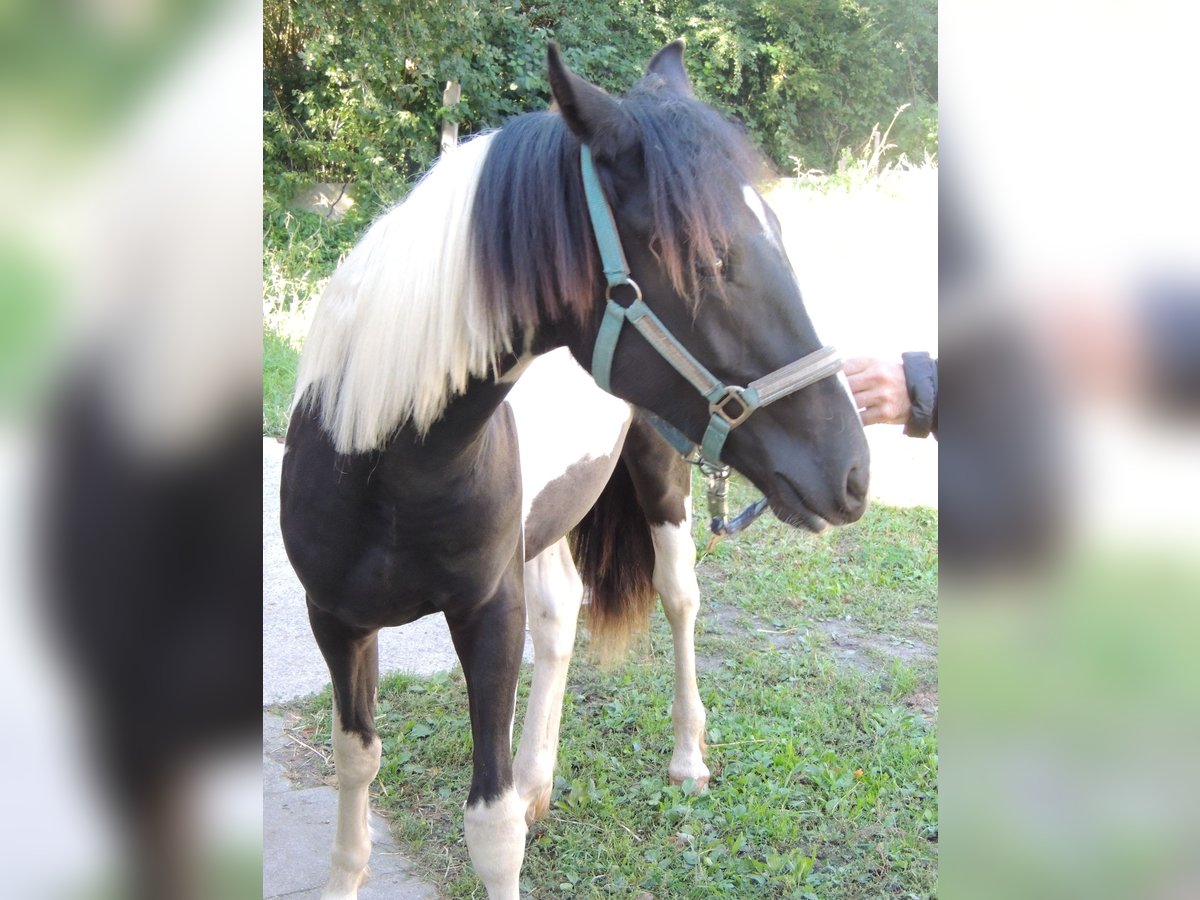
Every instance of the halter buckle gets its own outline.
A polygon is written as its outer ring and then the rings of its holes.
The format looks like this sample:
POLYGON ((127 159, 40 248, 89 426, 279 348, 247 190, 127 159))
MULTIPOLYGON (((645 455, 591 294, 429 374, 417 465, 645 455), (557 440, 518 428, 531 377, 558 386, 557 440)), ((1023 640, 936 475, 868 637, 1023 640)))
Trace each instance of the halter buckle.
POLYGON ((746 389, 736 386, 726 386, 724 395, 714 402, 710 402, 709 407, 710 415, 720 416, 732 429, 745 421, 754 410, 753 406, 741 397, 746 389), (732 399, 740 406, 740 410, 735 416, 727 411, 726 407, 732 399))

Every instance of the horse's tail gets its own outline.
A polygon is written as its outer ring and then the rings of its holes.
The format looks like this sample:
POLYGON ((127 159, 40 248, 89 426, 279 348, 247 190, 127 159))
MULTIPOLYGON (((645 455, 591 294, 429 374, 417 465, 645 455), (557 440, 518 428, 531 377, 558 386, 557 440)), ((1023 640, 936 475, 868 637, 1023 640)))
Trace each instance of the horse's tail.
POLYGON ((613 473, 596 503, 570 535, 570 545, 583 582, 590 595, 587 620, 593 648, 602 661, 611 661, 625 651, 633 634, 648 629, 649 616, 655 597, 652 579, 655 559, 650 527, 637 499, 634 485, 624 459, 619 459, 613 473))

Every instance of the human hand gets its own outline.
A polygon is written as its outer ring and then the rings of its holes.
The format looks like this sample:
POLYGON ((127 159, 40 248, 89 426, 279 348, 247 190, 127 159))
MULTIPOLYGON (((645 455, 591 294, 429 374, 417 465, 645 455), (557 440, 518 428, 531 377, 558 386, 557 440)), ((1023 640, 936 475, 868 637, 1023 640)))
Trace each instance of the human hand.
POLYGON ((844 361, 844 371, 864 425, 884 423, 895 424, 906 424, 912 411, 904 369, 902 362, 868 357, 858 357, 844 361))

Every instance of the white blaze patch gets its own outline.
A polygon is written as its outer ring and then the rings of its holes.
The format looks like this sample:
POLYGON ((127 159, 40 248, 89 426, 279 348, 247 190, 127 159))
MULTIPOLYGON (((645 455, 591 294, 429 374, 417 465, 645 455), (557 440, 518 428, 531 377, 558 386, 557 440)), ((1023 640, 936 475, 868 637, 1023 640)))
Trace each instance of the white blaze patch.
POLYGON ((763 199, 751 185, 743 185, 743 196, 745 204, 751 211, 762 226, 763 234, 773 246, 780 247, 779 242, 770 221, 763 199))
POLYGON ((534 499, 548 484, 564 474, 573 465, 606 456, 612 453, 631 417, 631 407, 623 401, 601 390, 564 347, 532 360, 508 396, 517 424, 523 486, 522 515, 526 521, 534 499))

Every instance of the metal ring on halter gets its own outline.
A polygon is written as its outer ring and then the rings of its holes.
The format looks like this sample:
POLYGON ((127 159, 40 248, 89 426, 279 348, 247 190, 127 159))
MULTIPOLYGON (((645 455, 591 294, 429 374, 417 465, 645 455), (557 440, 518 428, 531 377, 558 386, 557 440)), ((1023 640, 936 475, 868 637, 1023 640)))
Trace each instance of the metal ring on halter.
POLYGON ((754 411, 756 407, 748 402, 743 398, 744 388, 736 386, 726 386, 724 395, 716 401, 709 404, 710 415, 718 415, 727 422, 731 429, 745 421, 754 411), (730 400, 736 400, 742 407, 741 411, 737 416, 732 416, 724 409, 730 400))
POLYGON ((631 278, 626 278, 625 280, 616 284, 608 284, 606 287, 605 299, 609 302, 616 302, 621 306, 626 307, 642 299, 642 293, 640 288, 636 281, 631 278), (627 303, 623 304, 615 300, 612 295, 614 288, 619 288, 621 287, 632 287, 634 294, 633 298, 627 303))

